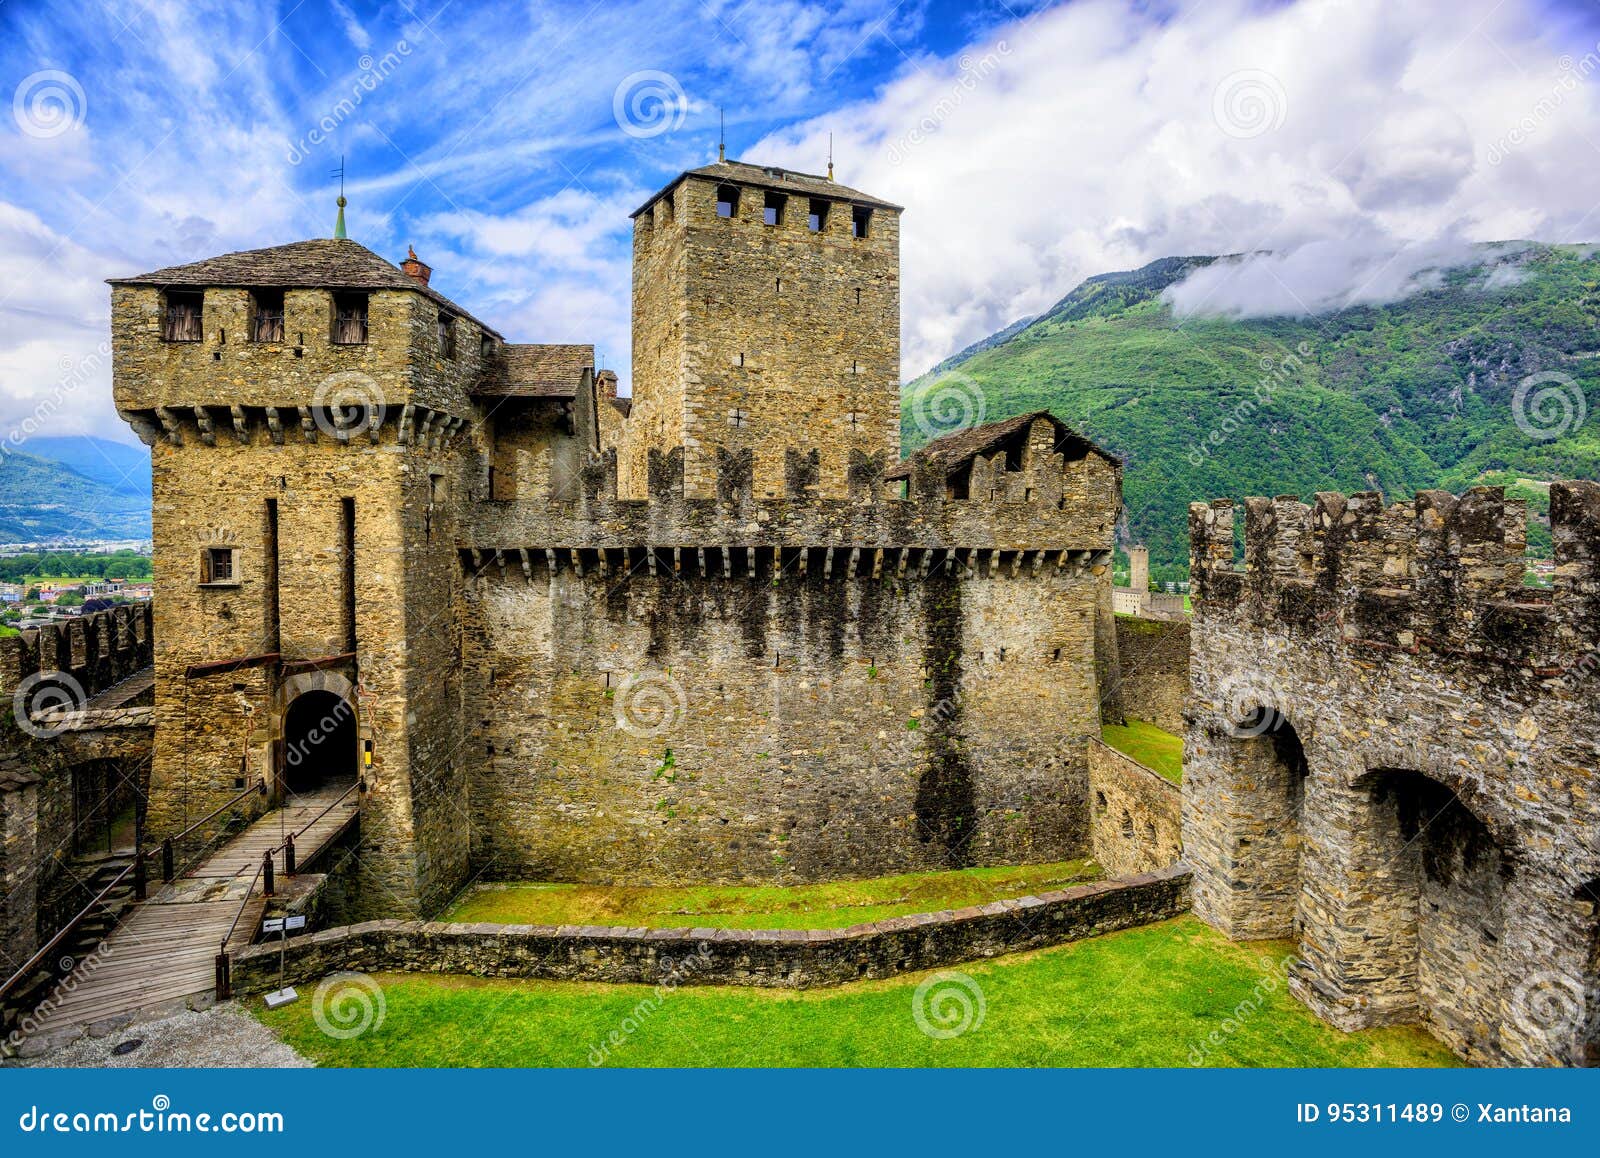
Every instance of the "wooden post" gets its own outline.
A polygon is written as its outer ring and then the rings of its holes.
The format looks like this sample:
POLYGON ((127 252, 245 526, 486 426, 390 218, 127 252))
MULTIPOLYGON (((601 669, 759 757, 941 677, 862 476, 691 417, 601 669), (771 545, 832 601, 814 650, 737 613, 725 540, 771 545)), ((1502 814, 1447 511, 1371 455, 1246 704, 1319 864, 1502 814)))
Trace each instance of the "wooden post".
POLYGON ((264 853, 263 866, 263 891, 265 896, 272 896, 274 892, 274 870, 271 852, 264 853))
POLYGON ((169 883, 173 880, 174 872, 174 851, 172 841, 169 836, 163 841, 162 854, 162 863, 163 881, 169 883))
POLYGON ((284 874, 293 876, 296 872, 296 855, 293 836, 291 833, 286 840, 284 848, 284 874))
POLYGON ((231 974, 228 954, 224 951, 219 953, 215 960, 215 993, 217 1000, 225 1000, 231 997, 231 974))

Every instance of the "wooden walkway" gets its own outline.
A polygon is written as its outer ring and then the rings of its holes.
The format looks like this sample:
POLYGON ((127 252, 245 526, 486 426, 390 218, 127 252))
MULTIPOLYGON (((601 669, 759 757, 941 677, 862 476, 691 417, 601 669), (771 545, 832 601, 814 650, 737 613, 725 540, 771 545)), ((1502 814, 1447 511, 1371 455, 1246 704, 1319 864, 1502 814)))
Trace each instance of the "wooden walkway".
MULTIPOLYGON (((224 936, 244 905, 233 945, 246 944, 259 924, 267 900, 253 884, 266 851, 281 844, 286 833, 300 831, 345 790, 341 785, 303 796, 266 815, 186 875, 168 884, 152 882, 150 900, 134 905, 92 957, 84 959, 50 996, 53 1006, 35 1021, 37 1033, 46 1034, 150 1008, 173 1004, 214 991, 216 958, 224 936)), ((307 863, 343 830, 359 809, 354 796, 319 819, 296 841, 298 861, 307 863)), ((283 868, 281 853, 273 858, 280 874, 283 868)))

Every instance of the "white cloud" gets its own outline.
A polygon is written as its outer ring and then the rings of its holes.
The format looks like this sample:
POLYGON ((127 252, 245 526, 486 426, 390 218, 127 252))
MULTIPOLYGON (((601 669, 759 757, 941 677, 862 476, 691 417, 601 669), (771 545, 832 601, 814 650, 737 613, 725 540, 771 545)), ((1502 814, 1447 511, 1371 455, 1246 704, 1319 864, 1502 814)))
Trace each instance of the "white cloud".
POLYGON ((755 153, 802 167, 834 130, 842 180, 909 206, 903 220, 904 366, 907 377, 1018 316, 1040 312, 1086 276, 1173 255, 1274 251, 1274 256, 1200 274, 1174 298, 1186 308, 1236 311, 1321 309, 1412 292, 1470 242, 1524 238, 1579 242, 1600 233, 1592 192, 1600 171, 1600 69, 1586 79, 1495 165, 1490 150, 1561 83, 1563 46, 1533 0, 1471 0, 1397 6, 1377 0, 1308 0, 1270 8, 1229 0, 1173 11, 1086 0, 1043 12, 971 45, 960 58, 909 69, 866 101, 772 135, 755 153), (1274 82, 1247 86, 1230 120, 1216 108, 1225 81, 1264 74, 1274 82))

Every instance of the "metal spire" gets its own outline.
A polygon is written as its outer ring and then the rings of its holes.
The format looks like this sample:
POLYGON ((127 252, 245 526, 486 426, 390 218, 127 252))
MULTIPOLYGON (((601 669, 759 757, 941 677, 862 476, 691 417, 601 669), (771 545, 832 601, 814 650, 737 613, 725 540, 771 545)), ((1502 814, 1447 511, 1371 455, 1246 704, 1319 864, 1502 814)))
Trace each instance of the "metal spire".
POLYGON ((333 237, 337 239, 347 239, 345 216, 344 212, 347 202, 344 192, 345 158, 341 155, 340 167, 332 174, 340 179, 340 193, 337 199, 338 212, 333 237))

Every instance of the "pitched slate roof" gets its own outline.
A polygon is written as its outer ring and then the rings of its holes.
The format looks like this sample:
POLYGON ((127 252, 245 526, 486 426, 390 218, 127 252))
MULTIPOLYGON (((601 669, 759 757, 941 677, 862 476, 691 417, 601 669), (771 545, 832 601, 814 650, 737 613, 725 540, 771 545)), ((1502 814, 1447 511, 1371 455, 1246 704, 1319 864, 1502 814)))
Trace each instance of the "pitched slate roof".
POLYGON ((139 276, 108 279, 109 284, 171 287, 310 288, 341 290, 404 290, 421 293, 452 313, 464 316, 495 337, 501 336, 495 329, 465 311, 436 290, 408 276, 396 266, 356 242, 346 239, 318 238, 261 249, 229 253, 191 263, 156 270, 139 276))
POLYGON ((824 176, 803 173, 774 166, 765 166, 737 161, 723 161, 683 172, 652 196, 629 216, 637 217, 686 178, 692 176, 711 178, 736 184, 866 206, 902 211, 903 207, 835 182, 824 176))
POLYGON ((594 367, 594 346, 580 344, 502 344, 490 369, 473 393, 486 396, 573 398, 583 385, 584 375, 594 367))
POLYGON ((1072 460, 1093 452, 1119 468, 1120 460, 1064 424, 1047 410, 1039 410, 1011 418, 955 431, 931 441, 886 472, 884 477, 891 480, 911 477, 913 465, 921 461, 930 461, 938 465, 947 477, 981 454, 992 454, 1008 439, 1026 431, 1033 422, 1042 418, 1055 426, 1054 448, 1072 460))

